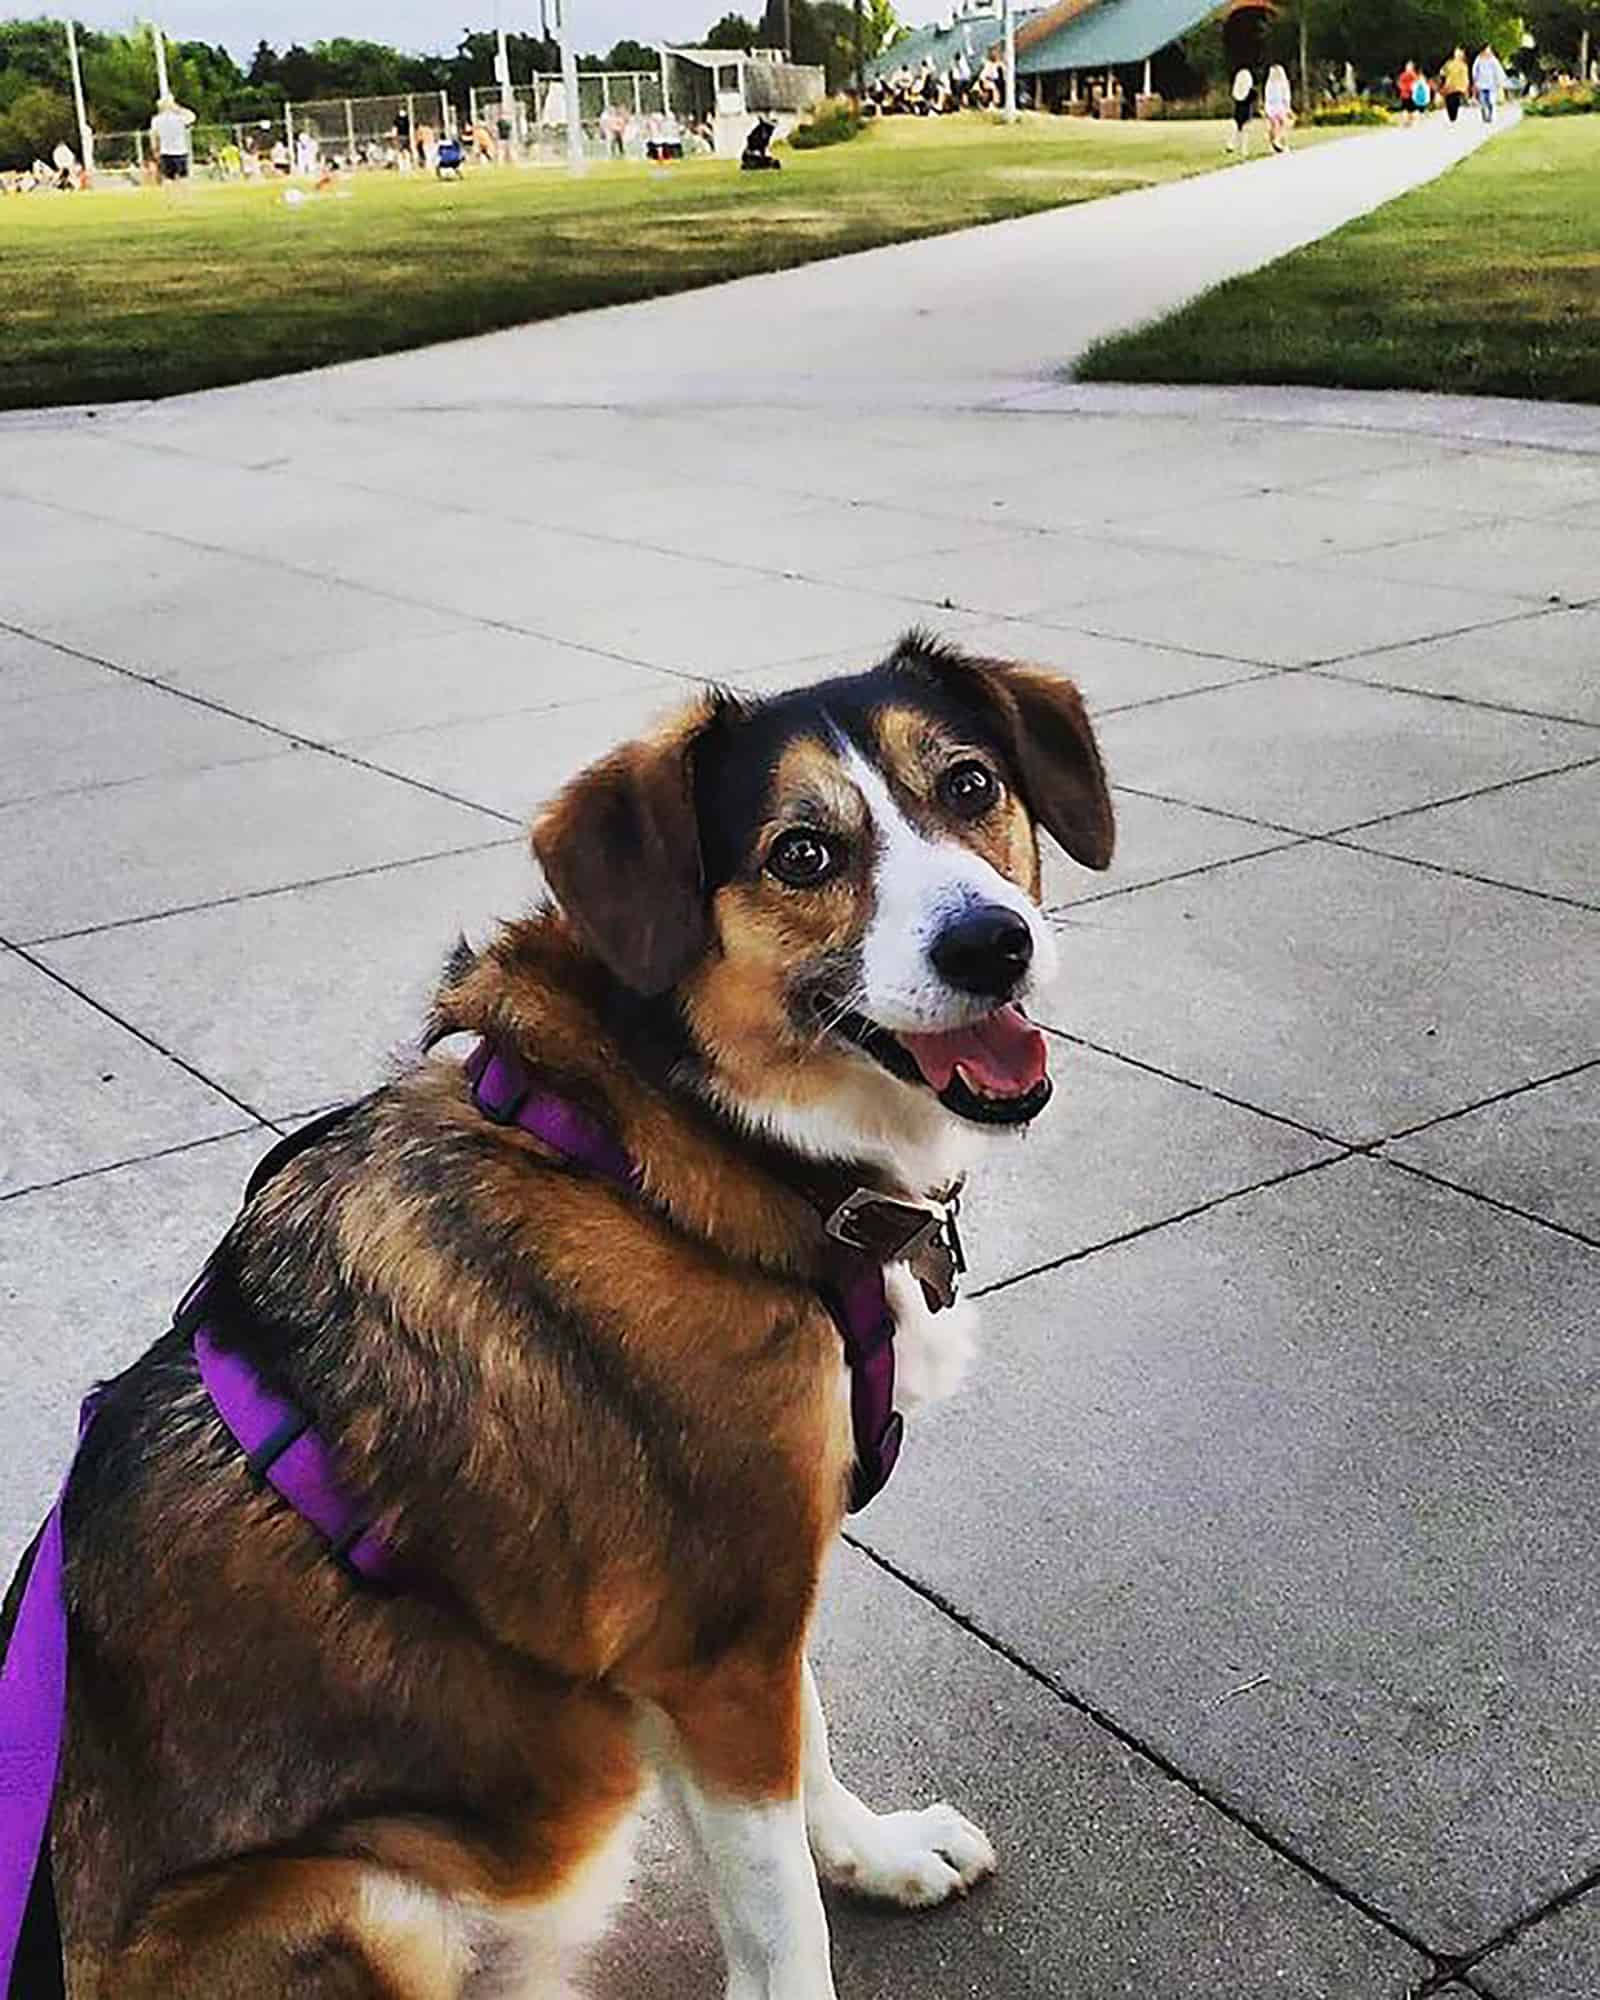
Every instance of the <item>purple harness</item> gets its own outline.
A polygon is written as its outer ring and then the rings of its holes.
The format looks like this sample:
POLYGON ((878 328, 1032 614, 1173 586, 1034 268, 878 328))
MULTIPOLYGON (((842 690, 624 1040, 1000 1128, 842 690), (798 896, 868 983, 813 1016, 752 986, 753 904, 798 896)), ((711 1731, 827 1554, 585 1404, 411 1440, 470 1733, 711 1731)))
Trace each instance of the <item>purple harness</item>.
MULTIPOLYGON (((51 1903, 50 1938, 22 1940, 31 1897, 49 1889, 47 1837, 65 1721, 67 1644, 62 1518, 65 1484, 37 1539, 0 1676, 0 1993, 27 2000, 62 1986, 51 1903), (30 1982, 13 1990, 14 1973, 30 1982)), ((267 1385, 245 1357, 219 1344, 207 1320, 208 1267, 180 1304, 173 1325, 192 1339, 200 1378, 254 1477, 269 1484, 325 1539, 333 1555, 368 1585, 401 1580, 401 1564, 379 1525, 338 1476, 334 1455, 301 1410, 267 1385)), ((820 1293, 840 1335, 847 1360, 856 1458, 849 1508, 856 1512, 883 1488, 899 1455, 904 1423, 894 1407, 894 1330, 880 1261, 859 1252, 868 1241, 848 1228, 862 1195, 842 1203, 826 1226, 846 1246, 839 1284, 820 1293)), ((638 1191, 641 1171, 605 1129, 569 1100, 539 1088, 515 1054, 484 1040, 465 1066, 477 1107, 496 1124, 515 1124, 574 1164, 638 1191)), ((867 1196, 879 1208, 913 1218, 896 1254, 930 1240, 929 1211, 867 1196)), ((308 1132, 273 1150, 252 1181, 251 1192, 262 1182, 308 1132)), ((97 1390, 81 1405, 79 1444, 90 1428, 101 1392, 97 1390)))

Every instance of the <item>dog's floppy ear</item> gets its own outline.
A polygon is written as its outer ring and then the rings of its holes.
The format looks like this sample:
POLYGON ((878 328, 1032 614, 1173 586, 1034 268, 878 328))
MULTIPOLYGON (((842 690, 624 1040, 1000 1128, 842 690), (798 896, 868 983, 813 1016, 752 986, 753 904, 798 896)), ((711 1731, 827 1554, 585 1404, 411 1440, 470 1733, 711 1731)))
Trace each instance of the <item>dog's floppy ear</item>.
POLYGON ((622 747, 576 776, 544 811, 533 826, 532 845, 555 898, 579 934, 625 985, 642 994, 657 995, 676 984, 705 950, 711 934, 694 792, 693 759, 696 745, 720 715, 720 703, 709 696, 653 736, 622 747))
POLYGON ((949 692, 979 704, 999 727, 1026 801, 1034 817, 1072 858, 1092 869, 1105 870, 1112 860, 1115 838, 1114 813, 1096 739, 1078 689, 1072 680, 1041 667, 966 655, 957 648, 913 633, 902 643, 898 657, 929 675, 949 692))

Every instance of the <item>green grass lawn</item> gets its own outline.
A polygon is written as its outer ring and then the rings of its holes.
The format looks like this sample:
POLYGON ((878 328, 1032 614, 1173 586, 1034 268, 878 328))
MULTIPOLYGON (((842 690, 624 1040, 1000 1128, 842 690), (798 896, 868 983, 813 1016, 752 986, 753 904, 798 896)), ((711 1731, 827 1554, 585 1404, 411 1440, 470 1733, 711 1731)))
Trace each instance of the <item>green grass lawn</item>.
POLYGON ((1600 116, 1527 121, 1439 180, 1250 276, 1228 282, 1148 328, 1098 342, 1074 372, 1088 380, 1330 385, 1600 401, 1600 116))
POLYGON ((654 170, 632 163, 596 165, 577 180, 558 169, 482 173, 461 183, 364 175, 291 207, 281 183, 18 198, 0 202, 0 408, 164 395, 382 353, 1078 202, 1221 167, 1223 127, 1202 122, 1111 125, 1031 116, 1013 128, 977 115, 936 121, 893 120, 846 146, 786 155, 782 174, 742 175, 730 162, 692 161, 654 170))

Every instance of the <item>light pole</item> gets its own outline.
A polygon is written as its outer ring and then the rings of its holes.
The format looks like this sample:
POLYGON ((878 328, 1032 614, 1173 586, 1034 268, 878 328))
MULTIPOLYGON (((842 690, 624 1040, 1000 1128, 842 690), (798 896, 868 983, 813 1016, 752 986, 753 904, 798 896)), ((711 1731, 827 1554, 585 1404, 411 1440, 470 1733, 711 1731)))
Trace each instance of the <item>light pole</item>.
POLYGON ((1005 116, 1008 122, 1015 122, 1018 117, 1016 79, 1016 40, 1014 0, 1003 0, 1005 95, 1005 116))
POLYGON ((170 96, 170 92, 163 32, 157 22, 152 18, 149 22, 152 35, 157 71, 158 99, 164 99, 170 96))
POLYGON ((571 28, 571 0, 558 0, 558 26, 560 39, 563 88, 565 100, 568 165, 575 171, 581 170, 585 163, 575 50, 571 28))
POLYGON ((515 134, 515 103, 505 31, 502 21, 499 0, 496 0, 495 21, 497 44, 495 62, 495 71, 500 90, 500 123, 502 131, 507 135, 504 143, 508 151, 515 134))
POLYGON ((66 21, 66 29, 71 77, 79 133, 82 165, 85 183, 93 176, 93 135, 87 118, 74 20, 69 14, 66 21))

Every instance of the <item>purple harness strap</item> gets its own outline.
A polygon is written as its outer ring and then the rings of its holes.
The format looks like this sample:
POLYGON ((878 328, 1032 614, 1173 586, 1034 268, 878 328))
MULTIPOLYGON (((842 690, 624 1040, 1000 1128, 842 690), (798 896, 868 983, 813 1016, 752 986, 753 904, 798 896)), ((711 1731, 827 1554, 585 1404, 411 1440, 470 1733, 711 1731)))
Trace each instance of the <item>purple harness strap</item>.
MULTIPOLYGON (((894 1328, 880 1264, 862 1256, 849 1259, 849 1275, 841 1287, 819 1293, 839 1332, 850 1371, 850 1397, 855 1460, 849 1511, 859 1511, 883 1488, 894 1468, 903 1439, 903 1419, 894 1407, 895 1375, 894 1328)), ((641 1185, 641 1171, 609 1132, 568 1100, 538 1088, 517 1054, 485 1039, 465 1063, 478 1108, 495 1123, 517 1125, 568 1159, 636 1191, 641 1185)))

